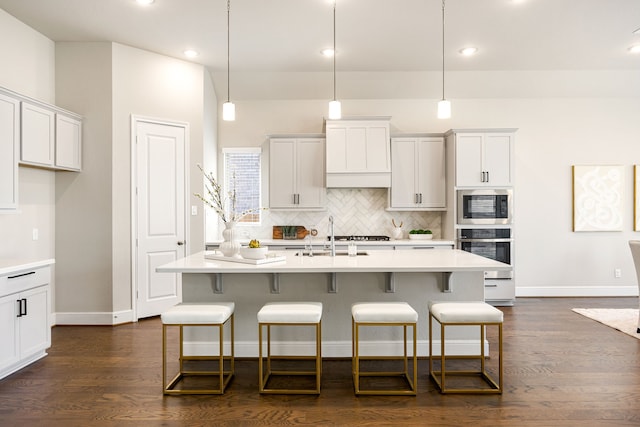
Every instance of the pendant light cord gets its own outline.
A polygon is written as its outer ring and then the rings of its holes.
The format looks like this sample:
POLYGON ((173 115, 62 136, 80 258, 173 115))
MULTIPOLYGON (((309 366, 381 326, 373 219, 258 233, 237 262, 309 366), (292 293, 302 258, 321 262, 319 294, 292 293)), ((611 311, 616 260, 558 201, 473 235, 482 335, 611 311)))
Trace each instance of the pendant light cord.
POLYGON ((230 0, 227 0, 227 102, 230 102, 230 0))
POLYGON ((445 0, 442 0, 442 100, 445 100, 445 43, 445 0))
POLYGON ((333 100, 336 101, 336 1, 334 0, 333 5, 333 93, 334 95, 333 100))

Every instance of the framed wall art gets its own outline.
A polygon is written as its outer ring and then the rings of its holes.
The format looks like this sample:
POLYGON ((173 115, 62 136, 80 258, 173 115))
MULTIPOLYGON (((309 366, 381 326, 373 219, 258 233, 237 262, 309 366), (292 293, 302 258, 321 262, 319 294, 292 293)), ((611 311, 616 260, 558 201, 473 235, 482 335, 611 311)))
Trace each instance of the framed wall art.
POLYGON ((623 225, 623 180, 624 170, 622 165, 573 165, 573 231, 577 232, 586 231, 622 231, 623 225))

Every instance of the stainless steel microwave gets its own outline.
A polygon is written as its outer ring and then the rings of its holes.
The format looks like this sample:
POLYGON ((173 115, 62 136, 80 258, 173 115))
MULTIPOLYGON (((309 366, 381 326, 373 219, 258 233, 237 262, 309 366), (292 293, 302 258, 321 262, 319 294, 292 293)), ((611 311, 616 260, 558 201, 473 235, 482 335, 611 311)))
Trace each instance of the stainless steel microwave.
POLYGON ((469 224, 474 225, 512 224, 513 220, 513 193, 511 189, 478 189, 476 190, 458 190, 457 197, 457 223, 463 225, 469 224))

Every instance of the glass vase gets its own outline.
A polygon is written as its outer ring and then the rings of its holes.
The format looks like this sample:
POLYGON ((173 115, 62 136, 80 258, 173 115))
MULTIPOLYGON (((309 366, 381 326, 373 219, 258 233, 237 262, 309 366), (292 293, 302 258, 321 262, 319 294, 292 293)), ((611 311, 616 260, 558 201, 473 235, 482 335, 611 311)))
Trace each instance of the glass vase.
POLYGON ((236 234, 236 222, 231 221, 225 223, 225 228, 222 232, 223 240, 224 240, 220 245, 219 249, 225 257, 233 257, 238 255, 241 246, 237 239, 236 234))

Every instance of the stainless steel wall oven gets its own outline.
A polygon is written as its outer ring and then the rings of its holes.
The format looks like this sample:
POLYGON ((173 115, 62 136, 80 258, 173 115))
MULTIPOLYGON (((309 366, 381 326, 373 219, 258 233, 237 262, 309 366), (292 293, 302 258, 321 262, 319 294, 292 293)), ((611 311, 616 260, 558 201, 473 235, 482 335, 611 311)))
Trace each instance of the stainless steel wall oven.
MULTIPOLYGON (((462 228, 458 230, 458 245, 459 249, 478 255, 511 265, 513 261, 513 255, 514 247, 511 228, 462 228)), ((509 279, 513 278, 513 270, 505 271, 485 272, 485 279, 509 279)))

